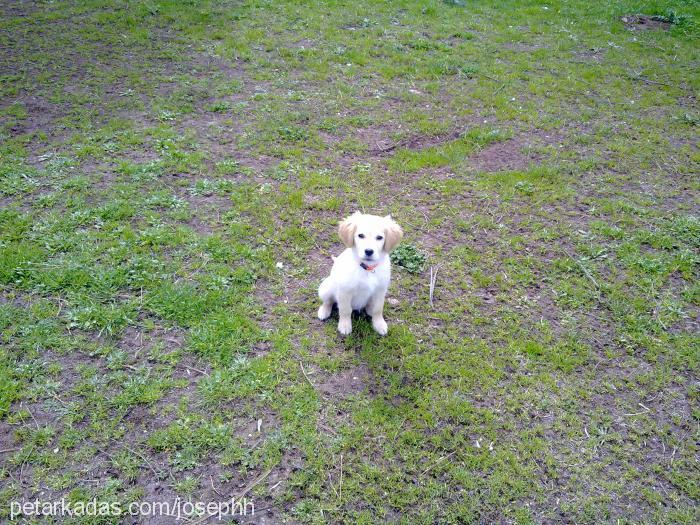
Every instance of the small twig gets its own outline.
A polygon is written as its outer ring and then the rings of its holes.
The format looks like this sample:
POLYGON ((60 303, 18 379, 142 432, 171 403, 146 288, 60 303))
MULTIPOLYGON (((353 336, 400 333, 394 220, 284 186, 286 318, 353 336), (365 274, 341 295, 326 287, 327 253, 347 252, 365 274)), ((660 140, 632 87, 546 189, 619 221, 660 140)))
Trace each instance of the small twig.
MULTIPOLYGON (((271 468, 260 476, 254 480, 249 484, 240 492, 236 495, 232 496, 232 500, 239 500, 242 498, 251 490, 261 482, 271 473, 273 469, 271 468)), ((198 525, 205 522, 208 519, 217 515, 217 513, 213 513, 211 514, 207 513, 199 519, 190 522, 191 525, 198 525)))
POLYGON ((334 436, 338 435, 337 434, 337 432, 335 430, 324 424, 319 422, 318 425, 321 429, 334 436))
POLYGON ((641 81, 648 84, 665 86, 668 87, 678 88, 678 86, 662 82, 655 81, 645 78, 641 76, 630 76, 631 79, 641 81))
POLYGON ((135 342, 139 339, 139 345, 133 355, 133 359, 135 360, 137 359, 139 354, 143 349, 144 348, 143 341, 143 332, 139 331, 137 335, 133 338, 134 343, 135 342))
POLYGON ((137 455, 139 457, 143 460, 156 476, 156 477, 160 477, 162 473, 162 471, 159 472, 148 460, 147 458, 138 452, 132 449, 125 445, 122 445, 122 447, 133 454, 137 455))
POLYGON ((206 371, 187 365, 179 365, 179 368, 183 369, 187 371, 191 370, 199 373, 206 376, 210 376, 209 375, 206 371))
POLYGON ((424 470, 420 475, 422 476, 424 475, 433 468, 442 462, 454 455, 457 451, 456 450, 441 458, 437 461, 424 470))
POLYGON ((376 155, 388 153, 396 149, 407 145, 411 143, 412 138, 407 138, 387 147, 383 148, 375 148, 369 152, 376 155))
POLYGON ((269 490, 270 492, 280 485, 284 480, 282 479, 270 487, 269 486, 269 490))
POLYGON ((13 448, 1 449, 0 452, 0 454, 5 453, 12 452, 16 451, 21 450, 21 447, 15 447, 13 448))
POLYGON ((210 481, 212 489, 219 497, 223 497, 223 495, 218 491, 214 485, 213 476, 210 475, 210 481))
POLYGON ((112 455, 107 452, 104 449, 97 447, 96 446, 96 450, 106 456, 114 463, 116 463, 116 461, 112 455))
POLYGON ((574 257, 566 250, 561 250, 570 258, 580 267, 584 274, 594 285, 596 289, 600 290, 600 286, 588 270, 579 260, 574 257))
MULTIPOLYGON (((33 445, 29 451, 23 459, 20 465, 19 478, 19 484, 24 487, 23 474, 23 470, 26 463, 29 458, 34 451, 35 450, 35 446, 33 445)), ((674 455, 675 453, 675 448, 674 450, 674 455)))
POLYGON ((55 394, 53 394, 52 397, 57 400, 60 404, 66 408, 69 408, 68 405, 55 394))
POLYGON ((307 374, 303 366, 303 364, 300 360, 299 363, 302 372, 304 376, 312 388, 315 390, 315 386, 310 379, 307 374))
POLYGON ((260 508, 255 508, 255 515, 251 514, 247 516, 246 515, 240 516, 239 514, 238 519, 239 520, 247 520, 256 518, 260 513, 276 508, 278 508, 278 505, 271 505, 266 507, 260 508))
POLYGON ((252 453, 263 441, 264 440, 264 436, 262 437, 261 437, 254 442, 248 450, 248 454, 252 453))
POLYGON ((343 501, 342 500, 342 495, 343 475, 343 455, 341 452, 340 457, 340 470, 339 491, 339 500, 343 501))
POLYGON ((495 82, 499 82, 499 80, 498 79, 484 73, 480 72, 479 71, 479 75, 483 76, 483 77, 495 82))
POLYGON ((399 434, 401 429, 405 423, 406 422, 406 418, 404 418, 394 434, 394 435, 391 441, 392 441, 392 444, 396 440, 399 434))
POLYGON ((440 265, 438 265, 434 268, 430 266, 430 274, 429 297, 429 302, 431 309, 433 306, 433 299, 436 282, 437 275, 440 265))
POLYGON ((331 474, 332 473, 328 472, 328 477, 329 483, 333 491, 338 499, 339 499, 339 495, 338 492, 333 484, 331 474))
POLYGON ((40 428, 40 426, 38 422, 34 416, 32 412, 27 406, 24 407, 30 415, 36 426, 37 430, 41 429, 40 428))

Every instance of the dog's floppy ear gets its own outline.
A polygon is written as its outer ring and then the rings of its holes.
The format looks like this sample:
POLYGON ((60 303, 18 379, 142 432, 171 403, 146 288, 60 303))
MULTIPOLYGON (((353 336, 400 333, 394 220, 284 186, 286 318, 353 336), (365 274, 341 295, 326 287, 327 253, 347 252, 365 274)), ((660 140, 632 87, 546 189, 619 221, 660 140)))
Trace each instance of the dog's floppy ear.
POLYGON ((385 240, 384 249, 386 252, 390 252, 398 245, 401 240, 403 236, 403 232, 400 226, 392 219, 390 215, 386 215, 388 216, 384 217, 386 223, 385 230, 385 240))
POLYGON ((354 214, 340 222, 338 230, 339 236, 342 242, 348 247, 352 247, 354 244, 354 238, 357 227, 355 219, 361 214, 357 210, 354 214))

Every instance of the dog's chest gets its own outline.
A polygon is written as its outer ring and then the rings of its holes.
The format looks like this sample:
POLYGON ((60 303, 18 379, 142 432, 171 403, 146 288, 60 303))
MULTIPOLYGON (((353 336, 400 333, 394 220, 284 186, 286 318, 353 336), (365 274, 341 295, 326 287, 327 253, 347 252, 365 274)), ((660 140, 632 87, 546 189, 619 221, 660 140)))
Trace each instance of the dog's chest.
POLYGON ((353 309, 358 310, 364 308, 372 295, 378 291, 381 288, 385 287, 384 282, 386 278, 384 275, 373 272, 368 272, 363 270, 363 274, 360 275, 355 284, 352 294, 352 305, 353 309))

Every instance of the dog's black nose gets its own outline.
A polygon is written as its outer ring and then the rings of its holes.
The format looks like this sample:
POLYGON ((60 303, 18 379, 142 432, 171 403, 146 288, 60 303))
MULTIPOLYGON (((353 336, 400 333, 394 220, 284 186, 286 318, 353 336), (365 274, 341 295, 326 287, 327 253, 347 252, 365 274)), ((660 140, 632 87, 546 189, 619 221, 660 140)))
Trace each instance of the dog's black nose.
POLYGON ((370 256, 373 255, 374 251, 373 249, 365 249, 364 251, 366 256, 370 256))

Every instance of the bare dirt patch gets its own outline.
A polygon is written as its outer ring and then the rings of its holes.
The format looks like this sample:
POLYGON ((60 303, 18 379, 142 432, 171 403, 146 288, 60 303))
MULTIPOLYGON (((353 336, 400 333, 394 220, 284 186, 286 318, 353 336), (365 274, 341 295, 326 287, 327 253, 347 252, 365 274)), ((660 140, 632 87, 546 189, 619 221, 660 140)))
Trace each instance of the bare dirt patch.
POLYGON ((546 47, 542 45, 523 42, 509 42, 502 45, 506 49, 512 50, 520 52, 533 52, 546 47))
POLYGON ((526 169, 533 163, 541 159, 533 150, 534 145, 541 143, 550 143, 555 140, 553 136, 540 133, 520 135, 506 141, 494 143, 484 148, 470 158, 469 163, 476 171, 495 172, 509 170, 521 170, 526 169))
POLYGON ((496 143, 483 149, 477 154, 470 159, 470 164, 479 171, 494 172, 498 171, 522 169, 526 167, 532 160, 527 154, 523 153, 524 141, 521 139, 514 139, 504 142, 496 143))
POLYGON ((461 128, 446 134, 438 135, 413 135, 399 141, 391 143, 385 146, 372 149, 368 153, 375 155, 383 155, 391 153, 395 150, 405 148, 405 149, 418 150, 436 146, 459 138, 468 128, 461 129, 461 128))
POLYGON ((386 124, 380 125, 372 126, 358 129, 353 131, 353 135, 359 140, 367 145, 370 153, 375 154, 379 152, 391 151, 392 147, 396 148, 390 134, 401 131, 393 126, 386 124))
POLYGON ((365 390, 368 377, 370 376, 370 371, 365 363, 356 367, 347 369, 328 377, 322 382, 317 383, 316 388, 323 394, 335 397, 339 397, 343 398, 358 394, 365 390))
POLYGON ((572 53, 575 58, 575 62, 586 63, 599 63, 603 62, 605 58, 605 54, 606 50, 602 48, 596 48, 587 48, 583 50, 572 53))
POLYGON ((664 17, 655 15, 632 14, 623 16, 621 20, 627 29, 635 31, 638 30, 653 30, 657 29, 668 30, 672 24, 664 17))

